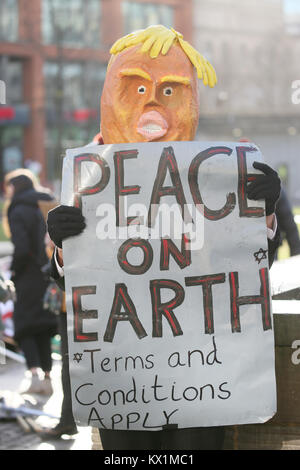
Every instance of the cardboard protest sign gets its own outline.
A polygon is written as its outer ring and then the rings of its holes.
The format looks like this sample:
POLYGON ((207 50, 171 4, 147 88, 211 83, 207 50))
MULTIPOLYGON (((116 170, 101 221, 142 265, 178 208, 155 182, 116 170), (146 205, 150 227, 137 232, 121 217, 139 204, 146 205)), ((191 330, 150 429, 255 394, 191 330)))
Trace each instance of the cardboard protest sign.
POLYGON ((80 236, 66 240, 63 245, 65 270, 71 384, 74 416, 79 424, 96 426, 101 429, 160 430, 167 425, 176 425, 181 428, 264 422, 274 414, 276 409, 273 335, 268 270, 266 225, 263 203, 246 199, 246 185, 258 172, 252 168, 253 161, 262 159, 259 149, 252 144, 204 142, 157 142, 149 143, 91 146, 68 151, 64 161, 62 203, 81 207, 88 226, 80 236))

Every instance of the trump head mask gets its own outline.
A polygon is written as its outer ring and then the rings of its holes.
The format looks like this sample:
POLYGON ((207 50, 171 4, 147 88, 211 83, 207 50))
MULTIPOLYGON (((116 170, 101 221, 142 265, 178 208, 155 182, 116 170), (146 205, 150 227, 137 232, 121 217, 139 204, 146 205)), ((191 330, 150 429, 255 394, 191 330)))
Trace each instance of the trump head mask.
POLYGON ((111 49, 112 56, 109 63, 101 101, 101 133, 105 144, 133 142, 186 141, 193 140, 197 129, 199 114, 199 104, 198 79, 202 79, 204 84, 214 88, 217 81, 216 74, 211 64, 187 42, 183 40, 182 35, 174 30, 170 30, 161 25, 157 25, 128 35, 118 40, 111 49))

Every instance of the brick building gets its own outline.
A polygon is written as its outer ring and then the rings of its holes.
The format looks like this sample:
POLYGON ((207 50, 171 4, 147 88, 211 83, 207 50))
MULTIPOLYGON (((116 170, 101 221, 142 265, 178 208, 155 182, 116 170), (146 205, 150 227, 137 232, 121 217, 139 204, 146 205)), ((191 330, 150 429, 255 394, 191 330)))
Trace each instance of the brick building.
POLYGON ((287 0, 193 0, 194 12, 194 39, 193 43, 215 66, 218 76, 218 85, 212 90, 202 92, 200 102, 200 122, 198 136, 198 140, 220 140, 235 141, 244 136, 252 140, 259 145, 268 163, 279 170, 287 188, 291 200, 294 205, 300 205, 300 189, 298 176, 300 169, 300 104, 296 98, 300 93, 292 87, 300 87, 300 69, 299 65, 300 43, 300 1, 293 2, 293 9, 289 8, 291 2, 287 0))
POLYGON ((192 40, 192 0, 127 0, 67 0, 0 0, 0 79, 6 83, 6 104, 0 105, 0 170, 2 174, 16 167, 35 162, 41 163, 41 180, 52 180, 60 174, 61 154, 65 148, 83 145, 99 130, 99 103, 110 47, 116 39, 136 29, 159 23, 174 27, 183 33, 188 40, 192 40))
POLYGON ((292 101, 293 83, 299 79, 300 16, 284 8, 286 0, 153 0, 0 0, 0 79, 6 83, 6 105, 0 105, 0 172, 4 173, 31 160, 41 164, 42 181, 60 179, 62 155, 65 149, 86 144, 99 130, 99 102, 111 45, 115 40, 128 32, 158 23, 174 27, 214 64, 218 74, 218 86, 208 90, 201 86, 200 122, 198 136, 202 140, 235 140, 244 135, 260 145, 268 162, 275 167, 281 168, 286 176, 288 192, 294 204, 300 204, 300 191, 298 181, 300 134, 299 120, 300 106, 292 101))

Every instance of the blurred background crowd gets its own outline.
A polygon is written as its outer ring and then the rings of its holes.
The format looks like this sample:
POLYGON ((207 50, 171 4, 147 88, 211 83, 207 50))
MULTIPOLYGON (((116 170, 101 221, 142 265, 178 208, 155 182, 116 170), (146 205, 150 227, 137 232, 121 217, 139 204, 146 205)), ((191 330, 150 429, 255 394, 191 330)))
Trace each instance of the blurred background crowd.
MULTIPOLYGON (((0 220, 0 270, 3 276, 1 283, 10 277, 12 247, 15 243, 9 223, 10 205, 16 194, 16 184, 13 193, 9 190, 16 169, 26 169, 25 175, 33 181, 32 189, 39 192, 42 186, 52 201, 59 200, 62 160, 66 149, 85 145, 100 131, 100 98, 111 46, 116 39, 134 30, 157 24, 175 28, 214 65, 219 79, 217 87, 200 94, 200 118, 197 140, 216 141, 236 141, 245 138, 256 143, 261 149, 267 163, 278 171, 283 183, 283 193, 277 208, 277 215, 282 234, 283 242, 278 255, 280 259, 300 254, 299 228, 300 224, 300 188, 299 181, 300 159, 300 0, 294 0, 29 0, 0 0, 0 220)), ((13 294, 0 301, 0 310, 6 343, 14 347, 13 294)), ((45 220, 45 209, 40 204, 39 209, 45 220)))

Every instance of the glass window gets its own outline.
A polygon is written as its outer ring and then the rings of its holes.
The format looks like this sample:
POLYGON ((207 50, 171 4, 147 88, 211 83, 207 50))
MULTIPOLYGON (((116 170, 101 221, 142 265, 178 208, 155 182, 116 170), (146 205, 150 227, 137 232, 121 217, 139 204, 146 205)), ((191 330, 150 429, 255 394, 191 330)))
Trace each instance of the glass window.
POLYGON ((60 178, 62 161, 61 156, 67 148, 70 148, 82 146, 90 142, 99 130, 100 126, 100 100, 106 72, 106 64, 91 62, 82 63, 78 62, 61 63, 55 62, 46 62, 44 68, 46 99, 47 133, 46 143, 47 159, 47 170, 48 178, 53 179, 60 178))
POLYGON ((147 3, 142 3, 127 1, 122 1, 122 10, 124 25, 124 33, 127 34, 131 32, 139 29, 143 29, 151 25, 156 24, 161 24, 169 28, 173 27, 174 13, 173 7, 166 5, 147 3))
POLYGON ((0 0, 0 39, 3 41, 12 42, 17 40, 18 36, 18 0, 0 0))
POLYGON ((55 44, 77 48, 88 47, 95 48, 99 47, 100 41, 100 28, 101 0, 70 0, 66 1, 58 0, 43 0, 42 19, 43 41, 47 44, 55 44))
POLYGON ((296 35, 300 35, 300 4, 299 0, 284 0, 283 4, 284 8, 285 18, 286 30, 289 34, 296 35))
POLYGON ((106 64, 95 63, 93 62, 82 63, 72 62, 66 63, 50 62, 46 62, 44 66, 44 70, 46 94, 46 105, 48 110, 53 111, 59 107, 66 113, 81 109, 99 109, 100 104, 100 100, 106 72, 106 64))
POLYGON ((7 91, 7 103, 15 104, 19 104, 23 102, 23 63, 20 61, 10 61, 8 70, 9 76, 8 74, 7 91))
POLYGON ((0 79, 4 81, 6 85, 6 105, 14 105, 19 104, 23 102, 23 62, 19 60, 15 60, 8 56, 0 56, 0 79))
MULTIPOLYGON (((24 132, 22 127, 14 125, 10 125, 6 126, 2 126, 1 131, 1 137, 0 160, 0 182, 3 182, 3 176, 7 173, 23 166, 23 136, 24 132)), ((0 191, 1 189, 2 184, 0 184, 0 191)))

